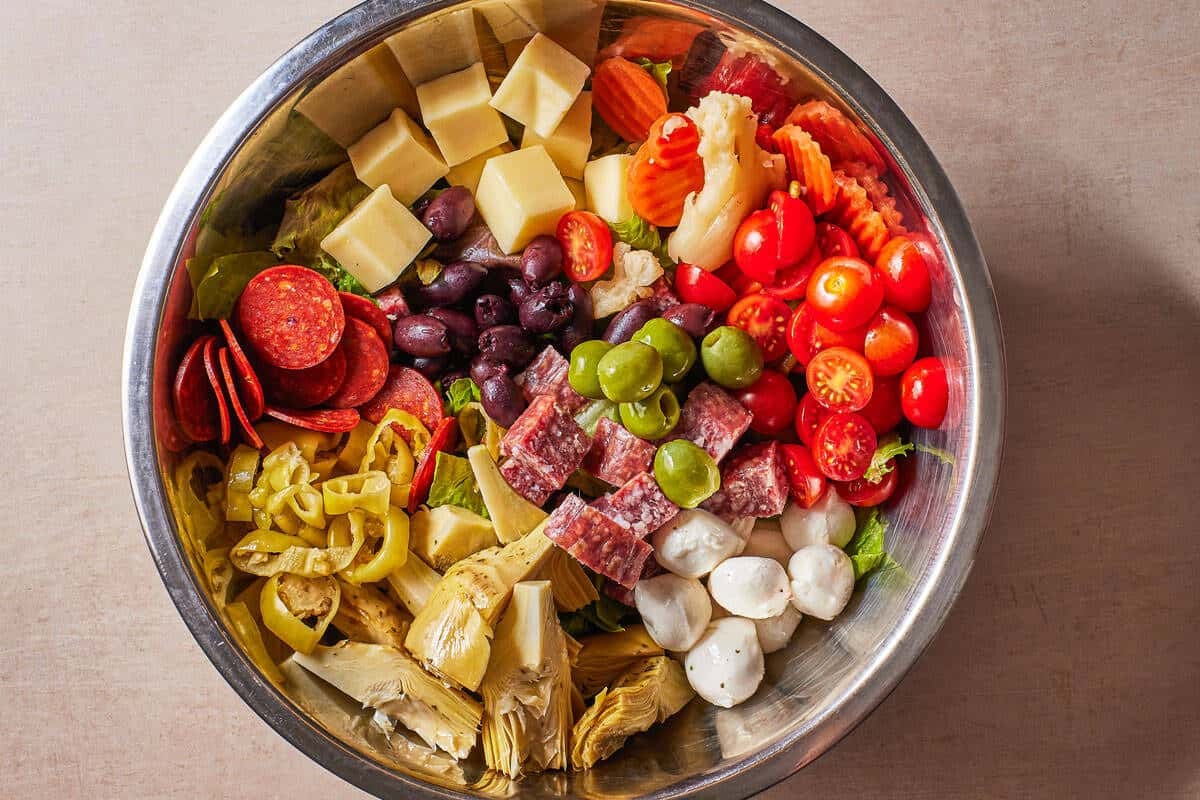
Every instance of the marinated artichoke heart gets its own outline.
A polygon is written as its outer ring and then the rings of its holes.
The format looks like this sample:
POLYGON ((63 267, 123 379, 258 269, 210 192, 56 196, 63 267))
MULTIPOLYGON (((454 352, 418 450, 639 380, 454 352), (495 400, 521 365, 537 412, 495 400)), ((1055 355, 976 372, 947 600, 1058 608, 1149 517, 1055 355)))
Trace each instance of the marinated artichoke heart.
POLYGON ((537 577, 550 582, 555 603, 558 610, 562 612, 571 612, 576 611, 599 598, 596 588, 578 561, 566 551, 556 547, 550 555, 537 577))
POLYGON ((468 455, 484 504, 492 521, 496 535, 501 544, 507 544, 519 540, 547 519, 548 514, 513 490, 500 473, 495 461, 485 445, 480 444, 469 448, 468 455))
POLYGON ((435 569, 443 570, 466 557, 489 547, 494 547, 499 544, 492 523, 487 519, 467 509, 449 505, 419 511, 412 516, 410 526, 410 548, 435 569))
POLYGON ((442 577, 440 573, 434 570, 419 557, 410 551, 405 563, 391 572, 386 578, 391 590, 397 599, 411 614, 416 615, 425 607, 442 577))
POLYGON ((429 600, 416 616, 405 639, 407 647, 423 666, 439 677, 472 691, 478 690, 490 657, 493 630, 509 598, 513 585, 539 572, 555 547, 539 527, 523 537, 503 547, 483 550, 453 565, 438 584, 429 600))
POLYGON ((496 631, 495 656, 491 659, 481 686, 485 713, 482 733, 484 757, 488 766, 514 779, 528 772, 565 768, 568 757, 569 738, 573 717, 571 707, 570 653, 566 635, 559 624, 549 581, 519 582, 513 589, 511 601, 496 631))
POLYGON ((338 580, 341 586, 341 599, 332 625, 354 641, 387 645, 400 649, 404 648, 404 640, 412 617, 378 589, 368 585, 357 586, 347 581, 338 580))
POLYGON ((310 656, 297 652, 293 657, 295 662, 368 708, 375 709, 397 720, 431 746, 461 759, 467 756, 475 744, 482 718, 482 709, 478 702, 459 691, 447 687, 423 670, 418 663, 401 650, 385 645, 345 641, 330 647, 317 647, 310 656))
POLYGON ((642 625, 631 625, 622 631, 596 634, 583 638, 580 643, 582 648, 574 664, 572 675, 575 684, 585 697, 590 697, 612 683, 634 664, 649 657, 663 655, 663 649, 656 644, 642 625))
POLYGON ((577 721, 572 732, 571 767, 578 770, 587 769, 614 754, 631 735, 648 730, 654 724, 665 720, 684 707, 694 695, 681 665, 667 656, 656 656, 636 662, 612 687, 600 691, 591 707, 577 721))

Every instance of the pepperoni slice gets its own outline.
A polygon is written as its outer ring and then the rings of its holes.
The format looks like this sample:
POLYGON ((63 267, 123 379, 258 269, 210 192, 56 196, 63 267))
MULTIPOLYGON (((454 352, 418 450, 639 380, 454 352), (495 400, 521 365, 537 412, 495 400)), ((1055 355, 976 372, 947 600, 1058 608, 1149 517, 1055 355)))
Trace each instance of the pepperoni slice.
POLYGON ((328 400, 342 385, 346 377, 347 364, 344 352, 340 346, 328 359, 313 367, 302 370, 286 370, 264 364, 261 369, 266 393, 272 404, 283 407, 302 409, 317 406, 328 400))
POLYGON ((393 330, 387 316, 380 306, 368 298, 346 292, 340 292, 339 296, 342 300, 345 317, 362 320, 371 326, 378 334, 389 354, 393 345, 393 330))
POLYGON ((368 402, 378 394, 387 380, 389 368, 388 352, 371 325, 357 318, 351 317, 346 319, 346 327, 339 350, 345 354, 346 369, 345 380, 337 391, 326 403, 333 408, 353 408, 368 402))
POLYGON ((429 381, 417 371, 407 367, 398 365, 391 367, 384 386, 372 400, 360 407, 361 415, 370 422, 378 424, 390 408, 400 409, 414 415, 431 432, 435 430, 442 417, 443 406, 441 396, 429 381))
POLYGON ((205 340, 203 355, 204 366, 212 394, 215 398, 219 427, 219 440, 222 445, 228 444, 231 437, 231 423, 227 401, 222 386, 219 370, 217 351, 217 336, 207 336, 205 340))
POLYGON ((350 431, 358 425, 361 417, 356 409, 326 409, 306 410, 281 408, 268 405, 265 410, 266 415, 285 423, 309 430, 331 433, 342 433, 350 431))
POLYGON ((237 391, 237 382, 230 364, 230 349, 226 347, 221 347, 218 352, 218 360, 225 387, 228 392, 229 403, 243 433, 246 441, 257 449, 262 449, 264 445, 262 440, 253 427, 237 391))
POLYGON ((316 272, 300 266, 285 265, 268 269, 251 279, 238 302, 236 313, 239 327, 251 350, 262 360, 274 366, 289 369, 306 369, 322 362, 337 348, 345 328, 345 316, 342 304, 332 284, 316 272))
POLYGON ((219 323, 228 346, 233 369, 236 375, 236 392, 249 419, 253 422, 262 416, 265 404, 263 387, 255 371, 235 335, 231 326, 227 320, 221 319, 219 323))
POLYGON ((210 441, 218 437, 218 403, 213 393, 205 367, 204 356, 205 347, 212 336, 201 336, 189 347, 180 363, 176 373, 172 394, 174 412, 179 428, 187 439, 197 443, 210 441))

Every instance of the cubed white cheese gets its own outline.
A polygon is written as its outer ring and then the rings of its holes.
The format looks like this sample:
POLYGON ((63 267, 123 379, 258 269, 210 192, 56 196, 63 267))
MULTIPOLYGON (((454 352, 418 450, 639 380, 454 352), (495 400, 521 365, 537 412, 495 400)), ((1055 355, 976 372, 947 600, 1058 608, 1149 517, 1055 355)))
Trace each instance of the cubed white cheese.
POLYGON ((497 89, 491 103, 493 107, 545 137, 549 137, 562 121, 579 95, 590 73, 590 68, 564 48, 540 32, 525 47, 497 89))
POLYGON ((387 43, 410 81, 416 86, 467 67, 481 60, 481 52, 476 29, 476 19, 473 11, 469 7, 424 19, 389 37, 387 43))
POLYGON ((478 186, 480 176, 487 161, 493 157, 514 151, 514 147, 509 141, 504 143, 449 169, 446 179, 453 186, 463 186, 467 188, 474 194, 478 186))
POLYGON ((489 104, 493 96, 483 63, 477 63, 465 69, 418 86, 416 91, 424 123, 431 133, 448 165, 454 166, 510 140, 501 116, 489 104))
POLYGON ((360 181, 374 189, 386 184, 396 199, 406 205, 412 203, 449 172, 448 168, 433 142, 402 109, 397 108, 390 117, 347 149, 356 174, 360 181))
POLYGON ((594 64, 600 39, 606 0, 555 0, 546 4, 544 33, 589 66, 594 64))
POLYGON ((629 220, 635 214, 627 194, 628 173, 635 156, 624 154, 614 154, 597 159, 587 164, 584 171, 584 181, 589 209, 611 224, 616 224, 629 220))
POLYGON ((542 137, 531 127, 525 127, 521 144, 522 148, 539 145, 544 146, 564 177, 582 179, 592 143, 591 127, 592 123, 592 92, 582 92, 559 125, 549 137, 542 137))
POLYGON ((564 178, 564 181, 574 197, 575 201, 574 210, 588 210, 585 188, 583 182, 572 178, 564 178))
POLYGON ((335 259, 371 292, 379 291, 393 282, 414 260, 431 238, 431 233, 407 207, 395 199, 386 185, 382 185, 354 208, 321 243, 321 247, 335 259))
POLYGON ((559 218, 574 206, 575 200, 545 149, 537 146, 490 158, 484 167, 476 193, 476 205, 500 246, 507 253, 513 253, 522 248, 537 235, 554 233, 559 218))
POLYGON ((348 147, 386 118, 394 108, 399 107, 414 115, 418 109, 415 90, 386 45, 380 45, 344 65, 302 97, 295 109, 342 147, 348 147))
MULTIPOLYGON (((542 0, 495 0, 474 6, 485 19, 497 41, 503 44, 513 41, 532 38, 537 33, 545 29, 545 12, 542 0)), ((551 2, 561 2, 561 0, 551 0, 551 2)))

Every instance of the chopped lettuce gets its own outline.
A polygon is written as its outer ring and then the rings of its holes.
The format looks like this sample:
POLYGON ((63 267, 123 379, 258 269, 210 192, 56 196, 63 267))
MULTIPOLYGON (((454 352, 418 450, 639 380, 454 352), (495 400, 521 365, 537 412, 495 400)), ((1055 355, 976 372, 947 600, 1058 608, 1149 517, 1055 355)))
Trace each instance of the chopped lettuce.
POLYGON ((309 265, 314 271, 319 273, 332 283, 339 292, 345 292, 362 296, 374 302, 374 298, 356 277, 342 267, 337 261, 327 254, 323 253, 318 259, 309 265))
POLYGON ((452 505, 469 510, 485 518, 490 518, 481 494, 471 464, 467 459, 444 452, 438 452, 432 482, 426 504, 432 508, 445 505, 452 505))
POLYGON ((653 253, 662 266, 673 266, 674 262, 669 257, 657 227, 635 214, 629 219, 610 226, 616 238, 626 243, 634 250, 644 250, 653 253))
POLYGON ((284 216, 271 247, 272 252, 281 258, 300 263, 311 265, 325 255, 319 244, 356 205, 370 195, 370 189, 358 180, 351 164, 346 163, 332 171, 318 182, 294 195, 286 201, 284 216))
POLYGON ((915 448, 916 452, 930 455, 939 460, 943 464, 953 467, 957 464, 952 454, 943 449, 919 443, 915 443, 915 448))
POLYGON ((213 259, 190 259, 187 266, 195 284, 193 316, 200 319, 228 319, 237 300, 249 281, 260 272, 279 263, 274 254, 267 252, 251 252, 226 255, 213 259), (201 273, 199 279, 194 278, 197 273, 201 273), (207 267, 200 271, 206 262, 207 267))
POLYGON ((471 378, 458 378, 445 391, 446 416, 457 416, 465 406, 472 402, 480 401, 480 390, 471 378))
POLYGON ((672 62, 669 61, 656 63, 644 57, 637 60, 637 63, 644 69, 666 90, 667 86, 668 77, 672 69, 672 62))
POLYGON ((882 568, 889 568, 896 565, 884 549, 885 541, 885 534, 888 523, 877 508, 865 509, 860 515, 855 534, 844 549, 852 561, 856 582, 876 570, 882 568))
POLYGON ((894 458, 906 456, 914 449, 913 443, 904 443, 898 435, 892 435, 879 443, 868 468, 863 477, 867 481, 874 484, 880 483, 886 475, 895 468, 891 463, 894 458))

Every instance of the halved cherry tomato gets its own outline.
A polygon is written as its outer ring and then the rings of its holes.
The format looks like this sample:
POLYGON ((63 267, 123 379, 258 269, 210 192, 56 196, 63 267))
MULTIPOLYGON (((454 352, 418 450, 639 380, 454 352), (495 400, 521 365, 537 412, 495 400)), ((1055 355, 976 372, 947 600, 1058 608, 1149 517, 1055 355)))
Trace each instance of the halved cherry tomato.
POLYGON ((823 407, 811 392, 807 392, 801 399, 798 405, 795 420, 795 429, 802 442, 811 447, 816 430, 820 425, 830 414, 829 410, 823 407))
POLYGON ((815 462, 822 473, 831 479, 841 481, 853 481, 863 476, 869 467, 877 445, 877 438, 869 422, 859 414, 850 411, 831 414, 818 428, 813 438, 812 449, 815 462))
POLYGON ((799 198, 799 182, 793 182, 794 186, 788 192, 776 190, 770 194, 768 208, 751 213, 740 225, 734 239, 734 254, 736 263, 747 276, 767 284, 773 282, 777 272, 800 263, 812 247, 815 235, 815 225, 811 211, 806 203, 799 198))
POLYGON ((611 265, 613 257, 613 246, 612 233, 604 220, 595 214, 585 211, 570 211, 559 220, 555 235, 564 249, 563 271, 573 280, 579 282, 594 280, 604 274, 611 265))
POLYGON ((733 289, 720 278, 700 267, 685 263, 679 263, 675 273, 675 284, 676 294, 684 303, 698 303, 709 307, 718 313, 725 311, 737 300, 737 295, 733 289))
POLYGON ((862 351, 876 376, 889 376, 901 374, 913 361, 917 355, 919 336, 916 326, 910 317, 898 308, 886 305, 874 317, 868 326, 862 351))
POLYGON ((791 314, 791 308, 780 299, 761 293, 742 297, 729 311, 727 317, 728 324, 741 328, 753 338, 762 352, 765 361, 772 361, 787 353, 786 327, 791 314))
POLYGON ((931 299, 931 284, 928 263, 919 245, 907 236, 899 236, 892 239, 884 246, 876 260, 876 269, 883 287, 885 299, 888 303, 910 313, 918 313, 927 309, 931 299))
POLYGON ((834 411, 859 411, 869 403, 874 387, 874 379, 870 366, 864 357, 846 347, 834 347, 822 351, 813 358, 806 369, 806 377, 809 390, 824 407, 834 411))
POLYGON ((767 293, 788 301, 804 298, 807 290, 807 286, 812 274, 822 259, 819 249, 814 245, 800 262, 792 266, 781 269, 776 274, 773 282, 764 289, 767 293))
POLYGON ((779 451, 784 468, 788 476, 792 498, 804 508, 811 508, 820 498, 826 489, 826 479, 817 466, 810 450, 802 444, 780 444, 779 451))
POLYGON ((862 352, 866 331, 865 326, 843 333, 834 331, 816 322, 806 303, 801 303, 794 312, 789 322, 787 336, 789 348, 798 361, 805 366, 820 352, 831 347, 840 346, 862 352))
POLYGON ((817 224, 815 229, 817 245, 824 258, 843 256, 856 258, 860 257, 860 252, 854 240, 847 231, 835 224, 827 222, 822 222, 817 224))
POLYGON ((904 374, 901 383, 901 406, 905 417, 916 426, 924 428, 937 428, 945 417, 948 401, 948 382, 944 366, 940 358, 934 357, 925 357, 913 363, 904 374))
POLYGON ((835 331, 846 332, 866 324, 882 304, 884 292, 883 285, 870 265, 856 258, 834 257, 822 261, 810 279, 806 295, 808 304, 815 319, 823 325, 835 331))
POLYGON ((899 473, 894 459, 888 464, 891 468, 878 483, 871 483, 864 478, 860 478, 846 483, 838 483, 834 484, 839 495, 848 503, 853 506, 866 508, 877 506, 887 501, 894 493, 898 484, 898 477, 899 473))
POLYGON ((775 370, 765 369, 758 380, 748 386, 733 393, 738 400, 752 415, 751 428, 754 432, 767 436, 776 435, 785 429, 793 422, 797 404, 797 395, 791 383, 783 373, 775 370))
POLYGON ((417 468, 411 485, 407 512, 412 515, 427 498, 434 474, 438 452, 446 450, 453 446, 457 428, 457 420, 453 417, 446 417, 441 419, 435 429, 417 468))
POLYGON ((879 437, 897 428, 903 418, 900 396, 900 376, 875 378, 871 400, 860 412, 871 424, 879 437))

